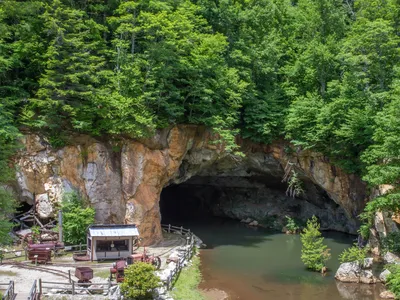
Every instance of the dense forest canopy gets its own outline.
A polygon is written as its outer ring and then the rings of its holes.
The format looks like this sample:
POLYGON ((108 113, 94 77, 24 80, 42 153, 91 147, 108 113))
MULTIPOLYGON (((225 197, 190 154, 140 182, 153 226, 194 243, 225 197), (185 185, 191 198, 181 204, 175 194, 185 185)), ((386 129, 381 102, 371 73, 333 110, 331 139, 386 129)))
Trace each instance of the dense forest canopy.
POLYGON ((229 151, 235 151, 234 136, 239 134, 254 141, 266 143, 284 137, 296 146, 321 152, 347 171, 359 173, 372 185, 391 184, 396 188, 391 191, 391 204, 398 201, 397 190, 400 178, 400 0, 144 0, 131 1, 117 0, 33 0, 29 1, 3 0, 0 5, 0 164, 6 165, 6 158, 12 150, 21 127, 45 133, 53 146, 62 146, 71 132, 101 135, 140 137, 151 135, 155 129, 178 123, 204 124, 214 129, 226 143, 229 151))

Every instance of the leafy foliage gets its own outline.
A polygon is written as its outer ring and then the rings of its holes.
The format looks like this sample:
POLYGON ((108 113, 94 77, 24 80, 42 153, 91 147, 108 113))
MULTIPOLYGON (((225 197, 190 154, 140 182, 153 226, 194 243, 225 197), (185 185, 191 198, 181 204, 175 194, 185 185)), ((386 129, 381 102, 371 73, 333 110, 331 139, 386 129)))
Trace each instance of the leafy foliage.
POLYGON ((356 261, 360 263, 360 264, 363 263, 369 250, 368 248, 361 248, 356 244, 353 245, 353 246, 344 250, 339 256, 339 260, 341 263, 350 262, 356 261))
POLYGON ((396 297, 397 298, 395 299, 400 298, 400 266, 396 264, 391 264, 393 265, 386 265, 386 268, 392 273, 388 275, 386 281, 386 285, 390 291, 394 293, 396 297))
POLYGON ((15 211, 16 207, 16 203, 11 192, 4 187, 0 186, 0 245, 5 244, 11 242, 11 238, 9 234, 14 225, 10 221, 12 215, 15 211))
POLYGON ((294 234, 300 229, 299 225, 297 224, 293 218, 289 216, 285 216, 287 222, 285 226, 288 232, 294 234))
POLYGON ((63 197, 62 207, 63 215, 63 227, 64 243, 71 245, 82 244, 86 243, 86 238, 87 230, 88 226, 94 223, 95 210, 89 207, 85 207, 82 199, 75 193, 66 193, 63 197))
POLYGON ((304 193, 304 191, 302 187, 302 183, 300 179, 299 178, 298 173, 293 170, 292 170, 287 181, 288 185, 286 192, 287 195, 294 198, 295 197, 299 196, 304 193))
POLYGON ((320 225, 317 219, 314 215, 312 218, 307 221, 306 227, 300 235, 302 246, 301 254, 301 258, 303 262, 307 268, 316 271, 321 271, 325 266, 326 261, 330 258, 330 251, 324 243, 324 239, 321 235, 321 232, 319 231, 320 225))
POLYGON ((390 232, 386 237, 381 240, 382 251, 386 252, 388 251, 396 254, 400 254, 400 233, 398 232, 390 232))
POLYGON ((154 289, 160 285, 160 281, 159 277, 155 273, 155 268, 150 264, 143 262, 137 262, 127 267, 124 272, 124 281, 120 284, 121 294, 127 299, 135 299, 140 300, 153 299, 154 293, 154 289))
MULTIPOLYGON (((139 138, 151 136, 156 129, 184 123, 204 125, 212 129, 227 151, 233 154, 238 151, 236 141, 238 135, 256 142, 266 143, 285 137, 299 149, 318 151, 347 172, 361 174, 371 186, 389 184, 394 187, 368 207, 364 219, 369 220, 374 210, 387 210, 399 201, 400 157, 400 115, 400 12, 398 0, 379 1, 359 0, 351 1, 329 0, 255 0, 245 1, 173 0, 135 1, 125 0, 99 1, 33 0, 29 1, 3 0, 0 4, 0 153, 1 183, 8 181, 13 172, 8 166, 8 159, 15 149, 19 133, 18 128, 41 131, 54 147, 60 147, 68 143, 68 136, 76 132, 97 136, 110 135, 114 138, 139 138)), ((362 231, 368 234, 368 220, 362 231)))

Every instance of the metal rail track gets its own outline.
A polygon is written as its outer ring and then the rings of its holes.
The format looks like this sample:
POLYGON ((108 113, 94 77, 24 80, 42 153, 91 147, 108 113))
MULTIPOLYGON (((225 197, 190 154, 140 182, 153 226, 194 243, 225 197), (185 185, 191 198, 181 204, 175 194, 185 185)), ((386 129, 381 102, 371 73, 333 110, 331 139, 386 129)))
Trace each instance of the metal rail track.
POLYGON ((4 265, 11 265, 17 268, 20 268, 25 269, 38 271, 42 272, 46 272, 51 274, 69 279, 69 277, 68 273, 60 270, 44 267, 38 266, 34 266, 19 262, 3 262, 4 265))

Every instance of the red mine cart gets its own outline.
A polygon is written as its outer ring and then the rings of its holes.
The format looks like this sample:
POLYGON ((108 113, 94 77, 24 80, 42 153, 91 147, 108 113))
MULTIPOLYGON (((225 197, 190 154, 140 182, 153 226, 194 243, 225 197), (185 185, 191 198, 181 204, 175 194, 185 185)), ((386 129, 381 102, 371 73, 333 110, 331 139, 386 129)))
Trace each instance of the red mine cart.
POLYGON ((47 263, 51 261, 51 249, 42 248, 38 248, 36 249, 28 249, 28 259, 32 261, 34 263, 47 263))
POLYGON ((91 281, 90 281, 93 277, 93 269, 92 269, 88 267, 76 267, 75 271, 75 275, 78 279, 78 283, 91 283, 91 281))

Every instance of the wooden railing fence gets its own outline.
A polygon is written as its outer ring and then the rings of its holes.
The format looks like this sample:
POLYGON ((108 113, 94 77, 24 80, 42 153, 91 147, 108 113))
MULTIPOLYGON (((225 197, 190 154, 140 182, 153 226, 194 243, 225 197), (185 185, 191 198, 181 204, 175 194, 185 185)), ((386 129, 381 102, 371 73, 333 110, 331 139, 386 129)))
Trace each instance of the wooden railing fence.
POLYGON ((34 280, 33 284, 30 291, 27 299, 30 300, 35 300, 39 299, 39 295, 37 287, 37 280, 34 280))
POLYGON ((191 229, 186 229, 182 227, 173 226, 169 224, 168 225, 162 224, 161 227, 169 233, 178 233, 186 236, 187 240, 186 246, 188 246, 185 250, 184 255, 180 256, 177 262, 175 267, 170 274, 165 282, 165 286, 167 290, 171 290, 182 269, 185 265, 184 262, 190 260, 194 253, 195 242, 195 238, 194 234, 189 230, 191 229))
POLYGON ((20 250, 9 250, 11 251, 0 250, 0 262, 1 264, 3 260, 8 260, 21 258, 25 258, 26 261, 27 257, 27 251, 24 249, 20 250))
POLYGON ((3 284, 5 283, 0 283, 0 286, 8 286, 6 290, 6 291, 2 297, 2 300, 14 300, 15 296, 14 287, 14 281, 10 281, 9 283, 3 284))
MULTIPOLYGON (((112 283, 109 279, 107 282, 85 283, 79 283, 73 280, 66 282, 42 281, 40 278, 35 285, 36 295, 41 295, 49 290, 58 290, 64 293, 68 293, 72 295, 80 294, 79 291, 85 291, 89 294, 109 294, 111 287, 117 285, 116 283, 112 283)), ((27 298, 30 299, 35 299, 33 298, 27 298)), ((34 288, 32 286, 32 291, 34 288)))

